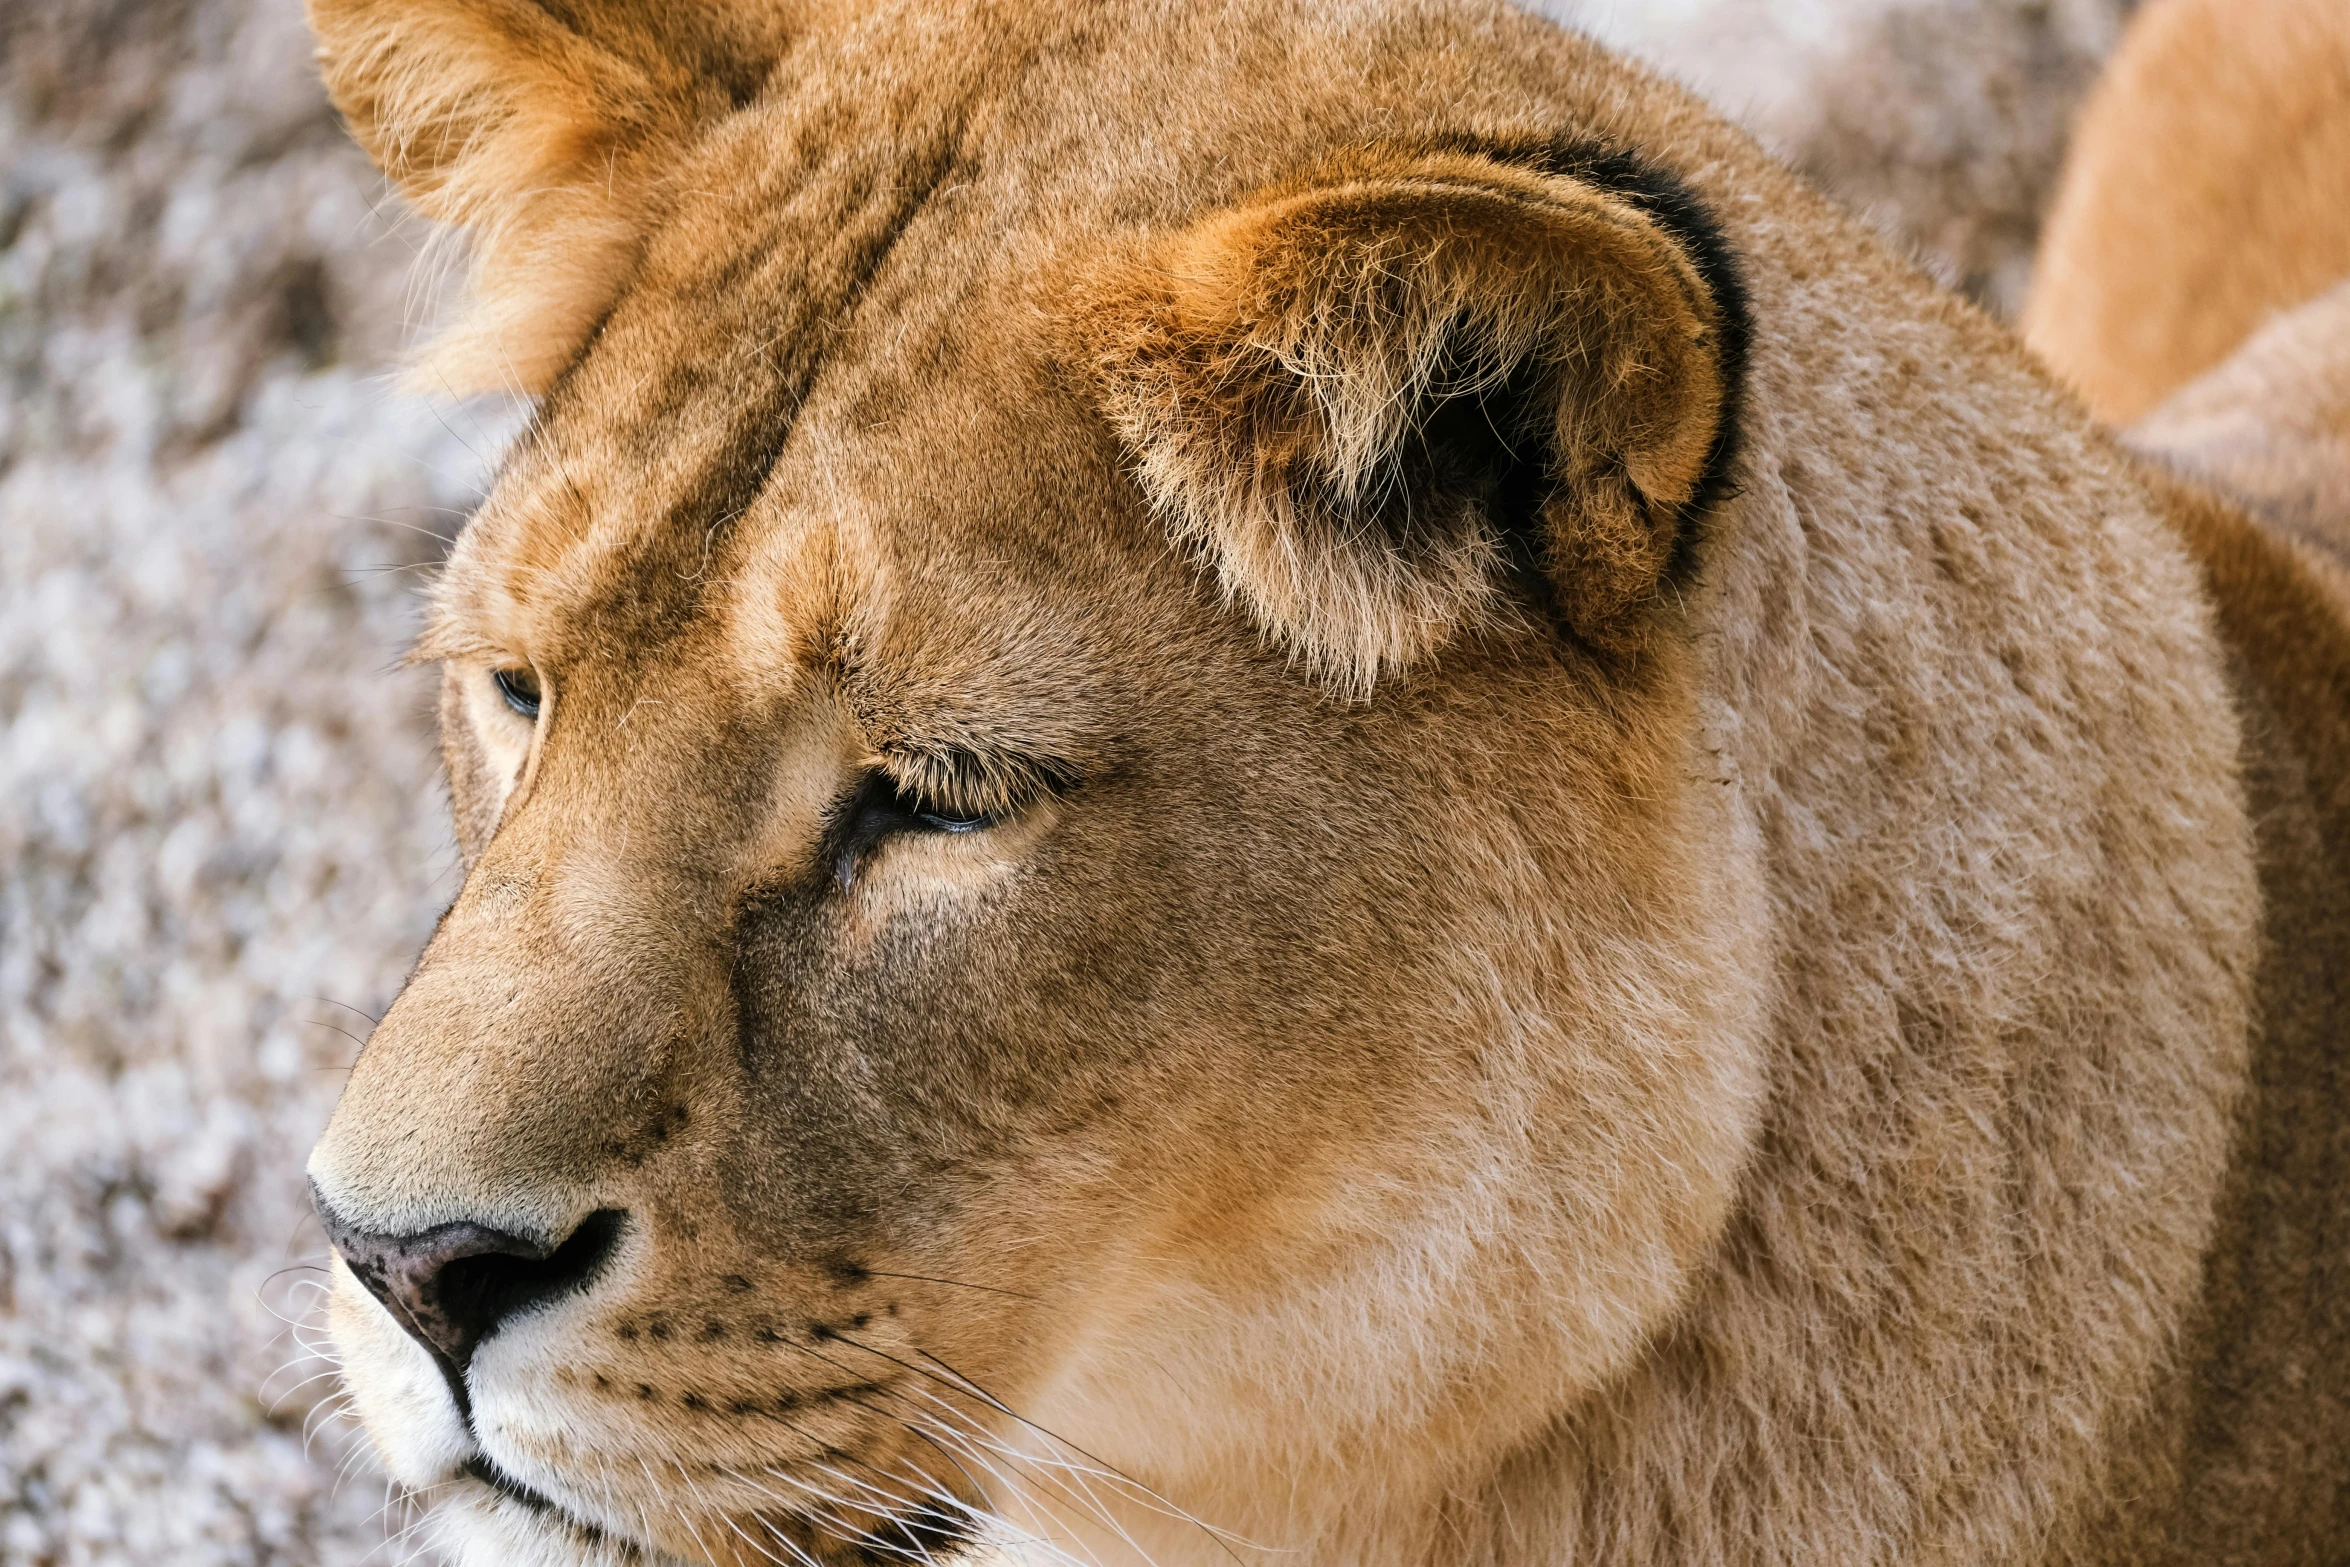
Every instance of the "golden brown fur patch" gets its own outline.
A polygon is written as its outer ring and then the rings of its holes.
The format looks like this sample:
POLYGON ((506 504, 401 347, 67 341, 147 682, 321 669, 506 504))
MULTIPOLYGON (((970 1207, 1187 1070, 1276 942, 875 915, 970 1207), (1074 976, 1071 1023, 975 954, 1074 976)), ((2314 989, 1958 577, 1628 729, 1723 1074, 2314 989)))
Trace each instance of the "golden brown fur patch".
POLYGON ((720 7, 650 17, 597 6, 569 14, 524 0, 394 10, 318 0, 308 6, 328 87, 354 134, 423 215, 469 230, 471 306, 437 343, 419 374, 434 391, 543 393, 619 288, 643 236, 648 188, 693 126, 756 91, 777 50, 779 11, 720 7))
POLYGON ((2350 1096, 2350 711, 2350 578, 2325 558, 2258 525, 2231 504, 2185 484, 2156 485, 2202 567, 2231 647, 2264 903, 2254 1050, 2199 1307, 2189 1321, 2186 1349, 2122 1452, 2111 1503, 2083 1520, 2081 1554, 2114 1563, 2322 1563, 2339 1559, 2350 1502, 2341 1456, 2350 1450, 2350 1361, 2309 1351, 2350 1334, 2350 1254, 2344 1251, 2345 1096, 2350 1096))
POLYGON ((2163 399, 2127 430, 2127 443, 2154 463, 2220 493, 2159 479, 2155 490, 2201 564, 2230 648, 2262 883, 2264 929, 2255 1048, 2205 1283, 2183 1360, 2144 1415, 2115 1482, 2116 1502, 2083 1532, 2116 1562, 2330 1562, 2341 1550, 2345 1486, 2338 1455, 2350 1449, 2350 1378, 2339 1356, 2310 1357, 2305 1346, 2350 1332, 2341 1191, 2345 1097, 2350 1089, 2350 610, 2350 281, 2283 309, 2346 264, 2338 151, 2350 129, 2350 36, 2337 13, 2279 0, 2218 8, 2177 0, 2145 14, 2084 127, 2030 323, 2035 344, 2103 406, 2127 411, 2163 399), (2224 360, 2172 391, 2187 371, 2224 351, 2224 360))

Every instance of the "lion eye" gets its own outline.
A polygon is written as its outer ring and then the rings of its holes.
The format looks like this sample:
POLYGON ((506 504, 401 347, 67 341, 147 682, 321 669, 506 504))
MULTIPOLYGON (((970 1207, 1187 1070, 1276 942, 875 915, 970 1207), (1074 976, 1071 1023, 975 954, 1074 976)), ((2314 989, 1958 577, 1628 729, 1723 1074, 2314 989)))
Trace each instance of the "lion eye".
POLYGON ((961 815, 930 809, 916 808, 910 813, 915 821, 926 830, 952 834, 962 834, 980 830, 996 824, 996 818, 989 814, 961 815))
POLYGON ((828 857, 839 884, 845 891, 853 882, 866 857, 888 836, 910 832, 962 835, 997 826, 1004 817, 999 813, 961 811, 925 798, 878 769, 869 774, 835 812, 829 834, 828 857))
POLYGON ((918 831, 966 835, 998 824, 1002 817, 997 813, 957 811, 911 790, 882 774, 861 796, 871 825, 879 829, 875 836, 892 831, 918 831))
POLYGON ((535 721, 539 715, 542 701, 542 690, 536 673, 528 668, 496 670, 493 677, 503 699, 516 713, 535 721))
POLYGON ((915 830, 951 834, 966 834, 996 825, 1002 820, 1000 813, 958 811, 905 786, 885 773, 876 772, 859 793, 856 800, 866 811, 869 825, 879 829, 875 836, 891 831, 915 830))

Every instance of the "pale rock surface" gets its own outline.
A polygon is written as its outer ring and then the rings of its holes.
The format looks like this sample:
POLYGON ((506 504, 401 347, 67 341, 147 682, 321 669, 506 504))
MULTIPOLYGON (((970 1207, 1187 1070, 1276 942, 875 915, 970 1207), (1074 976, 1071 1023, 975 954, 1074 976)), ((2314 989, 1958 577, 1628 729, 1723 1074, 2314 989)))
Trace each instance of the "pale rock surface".
POLYGON ((381 187, 323 107, 297 5, 218 0, 184 6, 17 0, 0 21, 0 791, 0 1563, 180 1566, 362 1560, 385 1543, 383 1485, 363 1473, 337 1487, 342 1435, 302 1430, 324 1393, 276 1316, 301 1314, 320 1245, 299 1170, 370 1013, 382 1011, 452 884, 453 855, 428 741, 426 676, 394 669, 411 624, 417 564, 434 558, 480 482, 483 411, 386 396, 379 375, 401 336, 411 251, 375 210, 381 187))
POLYGON ((2073 109, 2117 39, 2137 0, 1546 0, 1536 7, 1605 38, 1700 89, 1793 164, 1858 208, 1940 279, 2009 318, 2021 307, 2042 210, 2054 186, 2073 109))

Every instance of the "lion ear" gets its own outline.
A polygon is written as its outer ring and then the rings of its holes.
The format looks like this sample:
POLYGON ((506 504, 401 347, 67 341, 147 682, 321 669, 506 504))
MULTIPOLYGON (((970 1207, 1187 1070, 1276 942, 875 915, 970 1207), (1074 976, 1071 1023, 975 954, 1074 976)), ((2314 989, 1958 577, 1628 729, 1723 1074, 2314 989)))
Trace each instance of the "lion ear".
POLYGON ((1475 154, 1366 160, 1215 215, 1111 267, 1084 288, 1076 320, 1104 402, 1153 501, 1259 618, 1336 686, 1360 695, 1384 672, 1423 659, 1468 625, 1506 621, 1532 585, 1586 643, 1618 651, 1636 645, 1690 520, 1727 459, 1744 326, 1737 278, 1717 234, 1677 186, 1616 161, 1551 173, 1475 154))
POLYGON ((626 0, 308 0, 319 58, 332 99, 377 165, 424 215, 468 229, 472 247, 470 308, 430 349, 423 369, 435 387, 543 391, 593 329, 638 253, 644 195, 661 162, 702 124, 753 98, 782 47, 775 6, 657 6, 626 0))

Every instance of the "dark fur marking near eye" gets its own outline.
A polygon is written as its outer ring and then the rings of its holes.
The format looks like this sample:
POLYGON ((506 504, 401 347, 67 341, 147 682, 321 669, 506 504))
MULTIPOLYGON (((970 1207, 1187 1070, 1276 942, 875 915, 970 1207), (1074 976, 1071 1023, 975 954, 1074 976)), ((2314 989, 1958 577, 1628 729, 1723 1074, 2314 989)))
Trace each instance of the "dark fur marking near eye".
MULTIPOLYGON (((953 746, 902 744, 889 746, 890 768, 872 767, 827 810, 813 862, 843 892, 849 891, 866 861, 885 841, 901 834, 959 833, 987 828, 1044 795, 1063 795, 1078 784, 1078 770, 1066 762, 1003 750, 982 751, 953 746)), ((865 1276, 859 1264, 846 1263, 857 1283, 865 1276)))
POLYGON ((647 1324, 646 1331, 651 1338, 657 1341, 666 1341, 671 1335, 672 1330, 670 1324, 664 1319, 656 1318, 647 1324))
POLYGON ((901 736, 884 747, 892 772, 910 793, 944 803, 956 811, 1004 814, 1042 795, 1064 795, 1082 783, 1083 769, 1066 759, 968 736, 948 737, 901 736))
POLYGON ((682 1407, 697 1412, 708 1412, 711 1406, 699 1393, 687 1392, 681 1400, 682 1407))
POLYGON ((725 1324, 719 1321, 712 1320, 705 1323, 698 1340, 705 1343, 721 1340, 727 1337, 728 1330, 725 1324))
POLYGON ((636 1394, 640 1401, 653 1402, 657 1400, 657 1394, 651 1385, 643 1383, 638 1383, 635 1388, 636 1394))
POLYGON ((892 808, 899 790, 888 774, 876 768, 866 773, 854 788, 828 811, 816 853, 816 863, 843 893, 853 885, 858 870, 886 838, 912 824, 912 813, 892 808))

